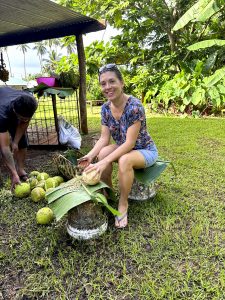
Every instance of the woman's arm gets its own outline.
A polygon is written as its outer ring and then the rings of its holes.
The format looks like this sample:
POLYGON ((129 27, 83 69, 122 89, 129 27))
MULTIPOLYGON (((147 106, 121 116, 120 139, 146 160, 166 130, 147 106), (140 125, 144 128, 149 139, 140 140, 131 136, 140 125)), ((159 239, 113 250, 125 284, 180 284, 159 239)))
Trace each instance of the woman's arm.
POLYGON ((84 168, 86 168, 93 160, 99 153, 102 148, 108 145, 109 145, 111 135, 108 127, 104 125, 102 125, 101 128, 101 135, 100 137, 90 152, 83 157, 78 160, 78 163, 79 167, 84 168))
POLYGON ((101 135, 99 139, 96 143, 92 149, 88 154, 89 156, 93 157, 93 158, 97 156, 102 148, 108 145, 109 145, 110 139, 110 132, 108 127, 104 125, 102 125, 101 128, 101 135))
POLYGON ((109 164, 113 162, 118 160, 121 156, 129 152, 134 148, 141 126, 141 121, 137 121, 132 125, 128 128, 126 136, 126 141, 111 153, 103 159, 100 161, 92 165, 90 165, 84 170, 89 172, 90 171, 94 169, 96 169, 100 172, 102 172, 107 166, 109 164))
POLYGON ((102 160, 108 163, 110 163, 116 161, 123 155, 131 151, 134 147, 136 143, 137 138, 141 127, 141 121, 138 121, 136 122, 128 128, 126 136, 126 142, 121 145, 114 151, 111 153, 105 158, 102 160))

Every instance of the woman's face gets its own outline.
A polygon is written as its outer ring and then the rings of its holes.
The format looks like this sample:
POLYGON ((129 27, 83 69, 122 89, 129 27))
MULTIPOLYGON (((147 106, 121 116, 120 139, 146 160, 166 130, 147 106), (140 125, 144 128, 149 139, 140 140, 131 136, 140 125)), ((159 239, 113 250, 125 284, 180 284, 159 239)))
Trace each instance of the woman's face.
POLYGON ((118 79, 118 78, 114 72, 112 71, 107 71, 103 73, 100 76, 99 80, 101 88, 103 94, 108 100, 112 101, 116 100, 120 98, 123 91, 124 83, 118 79))

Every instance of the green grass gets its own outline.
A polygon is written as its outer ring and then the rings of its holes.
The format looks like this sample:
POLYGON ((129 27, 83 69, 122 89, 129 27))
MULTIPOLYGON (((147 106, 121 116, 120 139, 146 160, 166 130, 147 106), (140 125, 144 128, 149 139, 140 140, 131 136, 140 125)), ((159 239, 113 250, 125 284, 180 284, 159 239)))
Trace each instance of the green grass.
MULTIPOLYGON (((225 299, 225 141, 225 119, 186 119, 167 117, 148 117, 148 128, 158 147, 160 156, 174 162, 178 177, 174 178, 172 168, 168 167, 157 181, 157 196, 151 201, 139 202, 131 202, 129 208, 129 226, 127 230, 116 230, 113 225, 114 219, 109 214, 109 226, 107 232, 97 240, 79 242, 68 237, 65 228, 66 218, 49 226, 38 226, 35 221, 35 214, 38 209, 46 204, 35 204, 29 199, 15 200, 5 188, 0 189, 0 234, 1 238, 0 259, 0 278, 2 294, 5 299, 135 299, 225 299)), ((93 131, 99 131, 100 118, 96 116, 88 119, 89 128, 93 131)), ((114 171, 114 182, 116 185, 116 175, 114 171)))

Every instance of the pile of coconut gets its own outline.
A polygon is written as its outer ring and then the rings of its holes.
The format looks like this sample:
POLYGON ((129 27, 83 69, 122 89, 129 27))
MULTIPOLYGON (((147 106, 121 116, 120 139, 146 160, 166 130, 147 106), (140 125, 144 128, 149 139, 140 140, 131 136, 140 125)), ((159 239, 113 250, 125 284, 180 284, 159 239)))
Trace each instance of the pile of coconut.
MULTIPOLYGON (((29 178, 27 181, 17 185, 16 186, 13 192, 14 196, 18 198, 25 198, 30 196, 31 200, 35 202, 39 202, 45 199, 45 195, 46 191, 52 188, 58 187, 61 183, 65 182, 64 181, 63 177, 59 176, 50 177, 46 172, 33 171, 29 174, 29 178)), ((48 207, 44 207, 39 210, 38 211, 36 215, 36 220, 38 224, 49 224, 53 221, 54 217, 53 211, 48 207)))

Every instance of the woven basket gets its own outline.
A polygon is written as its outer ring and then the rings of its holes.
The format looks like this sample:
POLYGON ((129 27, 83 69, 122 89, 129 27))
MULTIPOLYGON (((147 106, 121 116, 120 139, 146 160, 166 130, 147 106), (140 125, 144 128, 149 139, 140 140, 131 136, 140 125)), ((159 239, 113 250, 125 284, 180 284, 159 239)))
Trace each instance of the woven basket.
MULTIPOLYGON (((75 177, 78 171, 78 169, 76 165, 75 165, 69 160, 61 154, 58 153, 53 156, 53 161, 57 167, 59 172, 66 178, 69 180, 75 177)), ((77 158, 79 158, 84 155, 83 154, 79 152, 76 152, 77 156, 77 158)))

